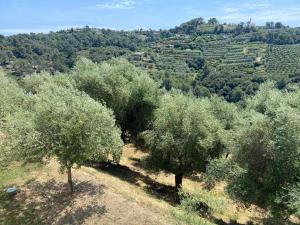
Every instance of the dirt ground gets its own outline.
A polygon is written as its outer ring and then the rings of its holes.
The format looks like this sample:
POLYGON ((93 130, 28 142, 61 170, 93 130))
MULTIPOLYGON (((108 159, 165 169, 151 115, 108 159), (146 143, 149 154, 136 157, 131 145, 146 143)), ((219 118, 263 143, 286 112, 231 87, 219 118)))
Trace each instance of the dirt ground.
POLYGON ((157 199, 141 189, 137 188, 135 184, 130 184, 129 176, 138 180, 140 177, 132 171, 128 170, 124 166, 108 168, 100 171, 94 168, 84 167, 80 169, 73 169, 73 177, 75 192, 73 195, 68 194, 66 183, 66 174, 59 174, 59 166, 55 160, 52 160, 43 171, 33 171, 25 183, 15 181, 20 191, 14 198, 7 201, 2 205, 4 209, 0 210, 0 215, 6 215, 0 219, 0 224, 87 224, 109 224, 139 225, 143 224, 158 225, 175 224, 169 216, 170 205, 162 200, 157 199), (114 176, 114 174, 118 174, 118 170, 124 170, 122 175, 114 176))
MULTIPOLYGON (((166 225, 179 224, 172 216, 171 211, 176 210, 177 200, 174 194, 174 175, 164 172, 150 172, 144 165, 142 158, 148 155, 131 144, 127 144, 124 148, 123 155, 120 165, 110 165, 100 169, 93 167, 82 167, 79 169, 73 169, 73 177, 75 192, 73 195, 68 194, 66 183, 66 174, 59 173, 59 165, 54 159, 42 169, 31 171, 25 179, 13 182, 20 190, 18 194, 12 199, 0 202, 0 224, 10 225, 27 224, 50 224, 54 225, 67 224, 91 224, 108 225, 112 224, 131 225, 166 225)), ((220 184, 213 191, 214 196, 226 199, 228 210, 222 215, 216 215, 216 218, 220 218, 221 224, 247 224, 249 221, 263 221, 267 214, 266 212, 254 206, 246 207, 235 203, 224 195, 224 185, 220 184), (230 223, 233 218, 236 223, 230 223)), ((195 177, 184 178, 183 187, 188 190, 192 190, 201 188, 201 176, 193 176, 195 177)), ((253 224, 263 224, 259 222, 253 224)))

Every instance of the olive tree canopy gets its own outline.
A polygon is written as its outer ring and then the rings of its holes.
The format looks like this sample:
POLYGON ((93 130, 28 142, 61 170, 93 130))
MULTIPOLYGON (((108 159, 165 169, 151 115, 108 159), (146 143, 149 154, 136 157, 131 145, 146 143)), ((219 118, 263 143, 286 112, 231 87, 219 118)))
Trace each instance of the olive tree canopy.
POLYGON ((91 159, 98 160, 105 160, 111 155, 116 162, 120 159, 122 147, 122 142, 120 138, 120 130, 116 127, 114 117, 111 111, 85 94, 73 88, 60 87, 52 83, 41 85, 38 94, 31 96, 33 104, 32 110, 17 113, 11 116, 8 121, 7 131, 8 135, 8 142, 12 147, 13 153, 26 160, 41 160, 46 157, 57 157, 62 169, 67 169, 70 190, 73 191, 71 175, 71 170, 72 166, 80 166, 87 160, 91 159))
POLYGON ((220 123, 212 114, 209 109, 209 101, 206 99, 201 100, 179 94, 167 94, 162 99, 159 107, 156 111, 154 116, 153 129, 147 132, 146 133, 146 140, 150 149, 151 157, 151 162, 158 167, 173 172, 175 175, 175 183, 178 188, 182 183, 182 175, 196 171, 203 171, 205 168, 206 162, 211 155, 215 155, 215 146, 220 141, 222 134, 222 127, 220 123))

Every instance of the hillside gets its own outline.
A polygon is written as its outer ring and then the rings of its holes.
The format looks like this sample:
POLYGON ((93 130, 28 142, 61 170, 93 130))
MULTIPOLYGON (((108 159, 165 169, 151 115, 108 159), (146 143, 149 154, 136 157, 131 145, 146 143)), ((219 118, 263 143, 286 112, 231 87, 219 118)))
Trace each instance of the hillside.
POLYGON ((23 34, 6 37, 0 35, 0 66, 17 76, 21 76, 45 70, 53 72, 57 71, 64 72, 73 67, 77 57, 91 58, 94 62, 101 62, 116 57, 124 57, 137 66, 146 70, 168 90, 172 88, 178 88, 186 92, 191 91, 197 96, 207 96, 214 93, 224 97, 230 102, 239 102, 244 96, 254 94, 260 84, 270 78, 278 82, 279 87, 284 87, 287 83, 300 82, 300 29, 287 27, 279 23, 266 23, 266 26, 256 26, 250 23, 232 24, 219 24, 216 20, 205 21, 199 18, 187 22, 173 29, 156 31, 149 30, 125 31, 117 31, 89 28, 72 29, 46 34, 23 34))
MULTIPOLYGON (((165 225, 174 224, 183 225, 187 223, 182 216, 179 209, 172 198, 172 194, 167 190, 171 188, 173 175, 164 172, 152 173, 142 168, 140 162, 145 153, 130 143, 123 148, 124 155, 118 167, 112 165, 102 169, 97 169, 90 167, 84 167, 74 171, 74 178, 76 195, 70 196, 66 191, 65 178, 63 174, 58 175, 59 166, 54 159, 47 166, 29 165, 20 168, 17 163, 1 175, 1 185, 16 185, 20 190, 15 199, 9 202, 1 201, 0 224, 97 224, 124 224, 137 225, 142 224, 165 225)), ((215 201, 226 204, 226 208, 231 210, 224 210, 222 214, 216 214, 210 221, 204 219, 198 224, 232 224, 235 220, 238 225, 250 222, 261 224, 268 219, 265 211, 253 205, 247 207, 242 204, 238 204, 231 200, 223 191, 223 185, 220 185, 212 191, 215 201)), ((187 178, 184 183, 185 188, 191 191, 201 188, 201 182, 191 178, 187 178)))
POLYGON ((3 180, 4 184, 13 184, 20 188, 20 193, 17 194, 16 199, 5 206, 1 202, 0 220, 0 224, 154 224, 159 224, 164 225, 173 223, 170 217, 165 216, 168 212, 170 206, 151 197, 127 182, 115 177, 109 175, 109 171, 107 172, 85 167, 74 172, 76 187, 75 185, 76 195, 71 196, 65 192, 64 179, 63 175, 57 176, 57 172, 59 167, 56 161, 52 160, 50 164, 45 167, 29 167, 29 172, 23 169, 21 177, 17 172, 17 167, 11 169, 11 173, 16 174, 13 179, 3 180))
MULTIPOLYGON (((261 85, 255 95, 249 96, 240 104, 231 103, 218 96, 198 97, 178 91, 167 91, 146 72, 121 57, 97 64, 87 58, 80 58, 70 71, 62 73, 43 72, 17 78, 0 70, 0 190, 0 224, 189 224, 194 225, 221 224, 299 224, 300 208, 300 166, 299 162, 300 150, 300 89, 298 85, 289 85, 284 88, 284 82, 267 81, 261 85)), ((222 77, 228 83, 236 84, 238 77, 229 81, 225 75, 218 77, 217 66, 211 74, 206 72, 210 69, 205 67, 203 82, 213 75, 217 78, 214 84, 220 86, 222 77)), ((243 50, 237 45, 222 55, 243 50)), ((242 88, 235 92, 243 97, 242 88)), ((194 69, 194 76, 202 74, 194 69)), ((213 55, 211 63, 217 61, 213 55)), ((197 66, 204 62, 199 59, 197 66)), ((188 53, 180 56, 188 58, 188 53)), ((191 49, 185 52, 198 52, 191 49)), ((255 51, 249 48, 243 51, 255 51)), ((173 60, 165 56, 165 60, 173 60)), ((282 57, 286 62, 288 57, 282 57)))

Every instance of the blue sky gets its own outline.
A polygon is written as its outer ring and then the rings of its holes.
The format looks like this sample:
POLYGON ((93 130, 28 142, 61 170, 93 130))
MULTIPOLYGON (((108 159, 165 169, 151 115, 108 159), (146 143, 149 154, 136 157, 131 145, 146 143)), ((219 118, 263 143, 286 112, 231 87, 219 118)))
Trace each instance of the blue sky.
POLYGON ((252 21, 259 25, 264 24, 265 21, 280 21, 291 26, 300 26, 300 0, 226 0, 174 0, 172 1, 162 0, 63 0, 0 0, 0 34, 10 35, 15 33, 44 32, 52 31, 74 27, 81 27, 87 25, 91 27, 118 29, 128 30, 141 28, 148 29, 170 28, 195 17, 203 17, 207 19, 211 17, 216 17, 219 21, 226 22, 245 22, 252 18, 252 21))

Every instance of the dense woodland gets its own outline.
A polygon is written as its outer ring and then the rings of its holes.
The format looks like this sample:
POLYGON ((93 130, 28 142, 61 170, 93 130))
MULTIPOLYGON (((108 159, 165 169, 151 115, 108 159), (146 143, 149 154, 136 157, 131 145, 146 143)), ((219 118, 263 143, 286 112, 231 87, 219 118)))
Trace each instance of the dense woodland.
POLYGON ((129 32, 93 29, 87 27, 47 34, 36 34, 1 37, 0 53, 3 70, 0 75, 0 166, 4 168, 12 161, 33 162, 45 162, 54 157, 59 161, 62 171, 67 171, 70 192, 73 192, 72 169, 93 162, 111 162, 117 164, 122 156, 122 145, 129 138, 148 148, 149 154, 144 163, 150 168, 157 171, 169 171, 175 175, 174 185, 179 192, 183 208, 188 214, 197 211, 199 197, 181 192, 182 182, 185 176, 202 173, 207 191, 219 182, 227 182, 226 191, 233 199, 249 204, 253 203, 269 210, 274 217, 286 218, 290 215, 300 216, 300 95, 299 78, 300 36, 299 29, 286 27, 279 23, 267 23, 265 27, 257 27, 250 23, 234 25, 230 24, 219 24, 217 20, 211 18, 207 23, 202 19, 195 19, 170 30, 129 32))

